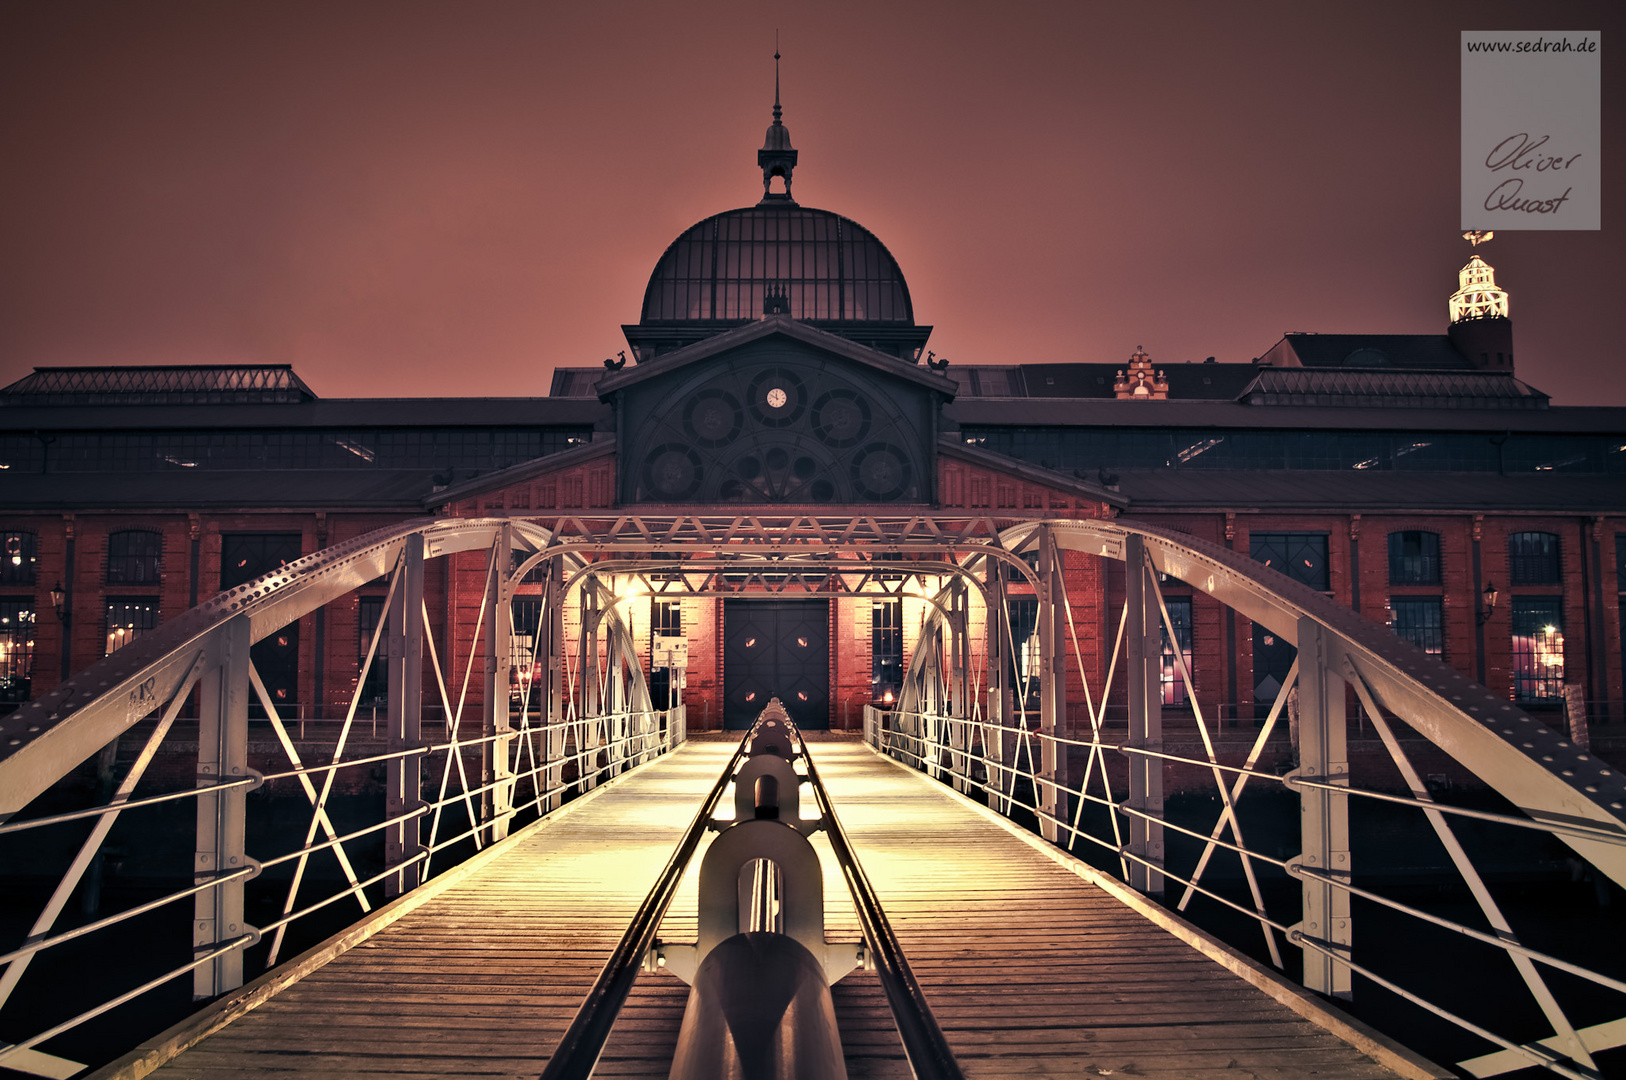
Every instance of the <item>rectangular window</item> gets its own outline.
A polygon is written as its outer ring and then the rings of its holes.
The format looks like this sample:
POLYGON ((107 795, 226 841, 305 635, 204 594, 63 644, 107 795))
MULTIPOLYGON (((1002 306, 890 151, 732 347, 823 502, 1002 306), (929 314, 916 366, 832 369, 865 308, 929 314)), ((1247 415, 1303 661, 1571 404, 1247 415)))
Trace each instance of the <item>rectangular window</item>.
POLYGON ((1615 547, 1617 578, 1617 589, 1622 592, 1626 592, 1626 532, 1616 533, 1615 547))
POLYGON ((872 701, 883 704, 894 704, 901 689, 903 645, 901 600, 879 600, 872 603, 871 613, 872 669, 872 701))
MULTIPOLYGON (((381 635, 357 703, 360 709, 381 708, 388 704, 388 676, 386 659, 388 648, 387 637, 381 635)), ((385 598, 381 596, 359 597, 357 658, 358 666, 366 659, 375 632, 383 619, 385 598)))
POLYGON ((538 701, 533 684, 537 674, 533 666, 539 635, 547 629, 541 625, 544 614, 544 602, 541 596, 516 597, 511 601, 510 676, 511 693, 515 701, 527 701, 527 708, 545 708, 545 702, 538 701))
POLYGON ((19 531, 0 532, 0 586, 33 586, 36 580, 37 542, 35 533, 19 531))
POLYGON ((1438 534, 1425 531, 1409 530, 1393 532, 1388 535, 1390 583, 1396 585, 1437 585, 1441 583, 1441 576, 1438 534))
POLYGON ((109 534, 106 578, 107 584, 144 585, 159 585, 162 548, 161 533, 144 530, 128 530, 109 534))
MULTIPOLYGON (((651 603, 651 638, 680 638, 684 635, 681 601, 653 599, 651 603)), ((673 708, 677 703, 675 691, 682 683, 674 681, 672 669, 664 666, 655 667, 652 660, 649 688, 654 708, 673 708)))
POLYGON ((106 653, 110 654, 134 640, 142 634, 156 628, 158 621, 158 600, 153 597, 121 598, 109 597, 106 602, 106 653))
POLYGON ((1560 544, 1558 535, 1541 532, 1512 533, 1508 538, 1509 570, 1510 582, 1515 585, 1555 585, 1561 583, 1560 544))
POLYGON ((1328 569, 1328 533, 1258 532, 1250 536, 1252 558, 1300 583, 1318 591, 1326 592, 1330 589, 1328 569))
POLYGON ((1039 636, 1037 632, 1038 612, 1038 598, 1017 596, 1008 598, 1007 607, 1014 650, 1012 675, 1015 700, 1019 702, 1026 701, 1026 707, 1030 710, 1037 708, 1042 669, 1039 636))
POLYGON ((1162 703, 1166 705, 1181 705, 1187 701, 1186 685, 1178 670, 1175 649, 1177 645, 1187 671, 1195 684, 1192 643, 1192 599, 1188 597, 1165 597, 1169 620, 1175 630, 1175 639, 1171 641, 1167 626, 1161 627, 1162 652, 1161 675, 1162 703))
POLYGON ((35 613, 33 601, 24 599, 0 599, 0 711, 6 711, 6 707, 29 700, 33 662, 35 613))
POLYGON ((1443 599, 1439 597, 1393 597, 1390 602, 1393 629, 1398 636, 1422 649, 1431 656, 1443 657, 1443 599))
POLYGON ((989 507, 991 500, 991 481, 988 476, 973 474, 970 478, 970 506, 975 507, 989 507))
POLYGON ((1530 703, 1558 702, 1562 700, 1564 676, 1564 636, 1562 622, 1561 598, 1516 596, 1512 600, 1512 656, 1514 701, 1530 703))

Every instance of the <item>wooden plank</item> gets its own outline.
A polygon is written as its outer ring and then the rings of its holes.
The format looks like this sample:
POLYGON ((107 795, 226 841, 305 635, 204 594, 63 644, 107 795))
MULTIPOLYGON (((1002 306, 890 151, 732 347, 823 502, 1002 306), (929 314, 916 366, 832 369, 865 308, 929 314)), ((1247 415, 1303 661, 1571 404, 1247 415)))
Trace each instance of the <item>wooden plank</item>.
MULTIPOLYGON (((897 767, 856 744, 831 739, 811 745, 843 821, 968 1078, 1133 1075, 1158 1078, 1317 1077, 1356 1080, 1396 1075, 1112 894, 1064 867, 940 785, 897 767)), ((536 1076, 728 755, 731 743, 698 741, 595 792, 591 806, 526 835, 371 936, 355 940, 157 1072, 175 1080, 296 1072, 305 1077, 536 1076)), ((666 1077, 687 997, 687 986, 665 973, 639 977, 596 1071, 602 1077, 666 1077)), ((911 1074, 877 978, 860 970, 832 989, 851 1080, 906 1080, 911 1074)), ((858 923, 824 835, 814 835, 824 866, 827 937, 857 941, 858 923)), ((693 940, 696 920, 697 857, 661 930, 667 940, 693 940)), ((143 1075, 103 1071, 96 1080, 143 1075)))

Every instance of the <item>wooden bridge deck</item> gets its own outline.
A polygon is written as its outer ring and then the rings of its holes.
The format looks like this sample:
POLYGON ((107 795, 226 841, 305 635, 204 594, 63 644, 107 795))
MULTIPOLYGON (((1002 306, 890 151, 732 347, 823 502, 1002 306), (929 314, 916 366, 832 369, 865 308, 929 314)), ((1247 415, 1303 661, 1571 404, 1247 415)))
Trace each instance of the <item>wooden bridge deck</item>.
MULTIPOLYGON (((810 746, 841 817, 967 1077, 1381 1077, 1397 1075, 1072 873, 932 782, 898 768, 851 740, 829 739, 810 746)), ((510 850, 170 1061, 155 1074, 167 1080, 295 1072, 308 1077, 404 1076, 535 1077, 733 747, 697 740, 515 839, 510 850)), ((665 973, 640 977, 596 1073, 601 1076, 666 1076, 688 989, 665 973)), ((856 971, 833 990, 852 1080, 911 1076, 875 975, 856 971)), ((827 932, 832 939, 858 939, 851 902, 820 836, 826 871, 827 932)), ((670 940, 692 940, 698 856, 662 932, 670 940)), ((121 1075, 117 1063, 97 1076, 121 1075)))

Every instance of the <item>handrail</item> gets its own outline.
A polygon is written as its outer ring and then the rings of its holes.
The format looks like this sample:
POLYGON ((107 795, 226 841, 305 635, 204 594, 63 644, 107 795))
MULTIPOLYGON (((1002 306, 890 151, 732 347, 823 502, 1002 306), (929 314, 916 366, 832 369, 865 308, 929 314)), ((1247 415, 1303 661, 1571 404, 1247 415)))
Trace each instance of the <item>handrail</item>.
POLYGON ((540 1076, 540 1080, 588 1080, 640 970, 644 956, 654 944, 658 928, 677 891, 690 860, 706 831, 715 806, 729 785, 747 747, 751 734, 747 732, 670 858, 593 985, 540 1076))
POLYGON ((854 854, 799 730, 793 728, 802 746, 807 778, 817 800, 825 831, 853 899, 868 950, 873 959, 901 1039, 916 1080, 964 1080, 962 1072, 894 934, 873 889, 854 854))

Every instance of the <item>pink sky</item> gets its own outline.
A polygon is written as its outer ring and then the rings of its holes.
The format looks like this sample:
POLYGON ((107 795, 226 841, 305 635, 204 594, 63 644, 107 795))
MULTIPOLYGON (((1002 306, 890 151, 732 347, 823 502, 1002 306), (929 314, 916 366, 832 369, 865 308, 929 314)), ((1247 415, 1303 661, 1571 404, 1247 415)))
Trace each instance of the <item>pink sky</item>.
MULTIPOLYGON (((1142 344, 1157 363, 1251 360, 1287 331, 1440 333, 1467 249, 1458 226, 1458 32, 1465 29, 1599 30, 1605 52, 1626 40, 1626 5, 1615 3, 1099 3, 961 4, 156 2, 81 4, 26 0, 0 9, 0 383, 47 364, 290 362, 321 396, 545 395, 554 365, 593 365, 626 346, 618 325, 636 320, 646 278, 666 245, 694 220, 759 198, 755 153, 770 117, 774 28, 782 35, 785 120, 802 155, 793 188, 800 202, 846 214, 878 233, 900 262, 934 350, 957 363, 1120 362, 1142 344)), ((1519 375, 1565 404, 1626 404, 1620 324, 1623 136, 1621 68, 1604 56, 1604 232, 1503 233, 1483 251, 1512 295, 1519 375)))

